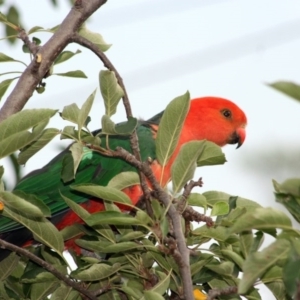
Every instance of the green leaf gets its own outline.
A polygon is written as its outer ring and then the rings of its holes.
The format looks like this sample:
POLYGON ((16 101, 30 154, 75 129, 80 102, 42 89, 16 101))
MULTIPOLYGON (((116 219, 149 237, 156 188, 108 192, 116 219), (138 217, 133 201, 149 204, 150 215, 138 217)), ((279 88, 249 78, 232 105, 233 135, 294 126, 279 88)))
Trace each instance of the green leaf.
POLYGON ((83 156, 83 145, 79 143, 73 143, 70 148, 71 154, 72 154, 73 162, 73 166, 74 168, 73 170, 74 178, 77 171, 79 165, 83 156))
POLYGON ((283 279, 286 289, 287 293, 293 298, 295 295, 297 291, 297 286, 300 279, 300 248, 300 242, 297 240, 292 240, 291 247, 286 261, 283 268, 283 279))
POLYGON ((198 235, 202 237, 206 237, 217 240, 218 241, 224 242, 228 237, 228 229, 224 227, 220 226, 216 227, 208 227, 205 225, 202 226, 197 228, 198 229, 193 230, 193 235, 198 235))
POLYGON ((101 120, 102 126, 102 134, 113 135, 129 135, 134 131, 136 127, 138 122, 136 118, 130 117, 127 119, 129 120, 120 124, 116 124, 112 121, 108 115, 103 115, 101 120))
MULTIPOLYGON (((137 288, 127 286, 124 282, 120 288, 120 290, 124 292, 127 296, 130 296, 133 298, 131 299, 141 299, 142 297, 142 290, 137 289, 137 288)), ((127 298, 130 299, 129 297, 127 298)))
POLYGON ((36 37, 32 37, 32 41, 37 45, 40 45, 41 44, 41 40, 40 39, 36 37))
POLYGON ((57 111, 52 109, 28 109, 19 112, 11 116, 2 122, 0 124, 0 141, 4 140, 5 138, 9 137, 15 133, 19 133, 21 131, 27 130, 37 125, 41 122, 44 122, 53 116, 57 111))
POLYGON ((78 300, 80 296, 78 292, 72 289, 74 288, 70 287, 62 285, 62 286, 57 289, 52 294, 50 299, 53 300, 78 300))
POLYGON ((75 178, 74 169, 74 161, 72 156, 71 153, 67 153, 64 157, 62 163, 61 174, 61 178, 64 183, 66 183, 73 180, 75 178))
POLYGON ((250 249, 250 252, 254 252, 258 250, 260 248, 264 241, 264 233, 261 231, 259 231, 255 233, 255 235, 252 245, 250 249))
POLYGON ((118 135, 128 135, 132 134, 135 129, 136 129, 138 122, 138 121, 136 118, 132 117, 128 117, 128 120, 125 122, 120 123, 115 125, 115 130, 118 135))
MULTIPOLYGON (((248 258, 247 257, 249 254, 252 246, 254 242, 253 234, 251 230, 247 231, 244 231, 239 234, 239 238, 240 248, 242 254, 244 258, 248 258)), ((256 250, 257 251, 258 247, 256 250)))
POLYGON ((46 145, 56 136, 61 132, 58 129, 54 128, 49 128, 44 130, 37 140, 36 140, 32 143, 26 147, 22 149, 18 157, 18 160, 19 164, 25 164, 28 160, 30 158, 36 153, 39 151, 46 145))
POLYGON ((7 79, 2 81, 1 83, 0 81, 0 101, 13 80, 17 79, 15 78, 10 78, 12 79, 7 79))
POLYGON ((300 179, 298 178, 291 178, 280 184, 274 180, 273 181, 273 185, 276 192, 275 195, 276 201, 284 205, 292 215, 298 223, 299 221, 300 223, 300 179))
POLYGON ((56 65, 60 63, 64 62, 68 60, 77 54, 81 53, 80 49, 75 52, 69 51, 65 51, 61 52, 55 60, 54 63, 54 65, 56 65))
POLYGON ((68 198, 61 194, 61 196, 70 208, 84 221, 85 221, 89 218, 90 214, 90 213, 74 201, 68 198))
POLYGON ((287 296, 285 287, 283 281, 279 279, 275 280, 277 281, 269 282, 265 283, 265 285, 273 294, 276 298, 277 299, 292 300, 292 298, 288 298, 287 296))
POLYGON ((272 208, 258 208, 253 211, 248 212, 242 216, 244 217, 238 219, 231 228, 231 233, 237 233, 241 232, 245 230, 250 230, 254 229, 261 230, 275 229, 280 228, 285 230, 297 232, 297 231, 293 229, 291 221, 287 215, 283 212, 272 208))
POLYGON ((91 185, 84 184, 80 184, 82 185, 73 185, 72 184, 71 189, 84 193, 88 195, 94 196, 101 199, 119 203, 128 204, 131 206, 131 201, 129 197, 124 193, 123 192, 113 188, 95 185, 89 184, 91 185))
POLYGON ((169 288, 171 273, 172 275, 172 270, 170 270, 168 274, 163 273, 158 271, 156 272, 159 278, 159 282, 152 288, 151 287, 151 291, 157 293, 161 295, 164 295, 168 289, 169 288))
POLYGON ((35 88, 37 89, 36 90, 38 94, 40 94, 44 93, 46 89, 45 88, 44 86, 39 86, 35 88))
POLYGON ((272 266, 265 272, 261 278, 261 281, 264 283, 272 282, 273 281, 282 280, 282 271, 283 271, 281 266, 273 265, 275 266, 272 266))
POLYGON ((3 281, 9 276, 11 275, 11 274, 15 269, 20 259, 20 257, 14 252, 11 253, 11 254, 0 262, 0 280, 3 281))
POLYGON ((207 209, 207 203, 206 199, 202 194, 196 193, 190 193, 187 200, 189 205, 193 206, 197 206, 202 207, 205 209, 207 209))
POLYGON ((33 109, 29 110, 24 110, 15 114, 11 116, 5 120, 0 124, 0 158, 8 155, 26 146, 31 143, 36 139, 39 134, 39 131, 33 130, 33 133, 28 132, 27 130, 40 124, 38 123, 43 124, 51 117, 56 113, 56 110, 46 109, 33 109))
MULTIPOLYGON (((43 216, 47 217, 51 217, 51 211, 49 207, 41 200, 37 196, 33 194, 29 194, 24 192, 20 190, 14 190, 12 193, 17 196, 21 198, 22 198, 22 202, 26 202, 25 201, 33 205, 39 209, 42 213, 43 216)), ((22 213, 23 212, 21 208, 20 213, 22 213)), ((15 206, 12 207, 15 208, 15 206)))
MULTIPOLYGON (((15 6, 11 5, 8 10, 7 14, 6 14, 10 24, 15 26, 8 26, 8 23, 6 23, 6 28, 5 26, 6 32, 6 36, 11 36, 16 35, 16 26, 18 29, 18 27, 22 28, 23 27, 19 24, 21 23, 18 10, 15 6)), ((16 38, 15 38, 7 40, 12 44, 13 44, 16 42, 16 38)))
POLYGON ((233 268, 234 266, 232 262, 227 261, 222 263, 216 264, 210 263, 204 266, 208 269, 211 270, 216 273, 222 275, 229 275, 233 273, 233 268))
POLYGON ((173 188, 173 192, 174 194, 178 193, 189 180, 193 178, 197 166, 196 162, 203 151, 205 146, 205 141, 192 141, 185 144, 181 147, 180 151, 171 167, 171 173, 173 188))
POLYGON ((111 211, 100 211, 102 212, 95 213, 86 218, 85 221, 89 226, 93 226, 101 224, 123 225, 143 225, 143 222, 127 214, 121 213, 123 212, 111 211))
POLYGON ((229 204, 226 202, 221 201, 216 203, 215 203, 212 208, 211 215, 212 216, 214 216, 225 215, 229 213, 229 204))
POLYGON ((33 34, 31 33, 37 32, 41 30, 44 30, 44 28, 40 26, 36 26, 32 27, 28 32, 28 35, 33 34))
POLYGON ((151 206, 154 214, 155 220, 160 220, 164 213, 164 210, 160 202, 156 199, 151 199, 151 206))
POLYGON ((280 203, 286 207, 286 208, 291 214, 298 223, 300 222, 300 200, 299 191, 298 191, 300 186, 299 181, 299 179, 292 179, 285 183, 288 183, 282 187, 282 185, 277 184, 277 190, 280 186, 280 192, 276 193, 275 192, 275 196, 276 202, 280 203))
MULTIPOLYGON (((226 193, 217 191, 207 191, 209 192, 204 192, 203 195, 206 198, 208 206, 212 207, 214 204, 221 201, 228 202, 229 200, 232 196, 226 193)), ((239 207, 244 207, 248 210, 246 211, 252 211, 256 209, 262 207, 257 202, 247 199, 239 197, 238 197, 236 202, 236 206, 239 207)))
POLYGON ((10 218, 21 224, 30 230, 33 234, 35 239, 55 250, 58 254, 62 255, 62 252, 64 248, 64 245, 62 237, 60 233, 56 228, 50 221, 43 217, 33 217, 24 213, 21 214, 17 211, 11 208, 7 207, 3 210, 3 215, 10 218))
POLYGON ((109 135, 115 135, 117 134, 115 128, 116 124, 112 121, 108 115, 103 115, 101 119, 102 129, 102 133, 109 135))
POLYGON ((104 253, 104 251, 107 247, 108 246, 112 244, 112 243, 113 242, 102 239, 98 240, 90 240, 86 238, 81 238, 83 239, 78 239, 77 238, 76 243, 79 247, 95 252, 95 251, 97 252, 104 253))
POLYGON ((210 256, 206 258, 203 258, 200 260, 194 263, 192 262, 192 258, 191 261, 191 274, 192 276, 196 274, 201 271, 203 267, 207 265, 213 258, 214 257, 210 256))
POLYGON ((222 255, 226 258, 231 260, 233 262, 242 270, 243 267, 244 259, 239 255, 233 251, 231 250, 221 250, 222 255))
POLYGON ((300 101, 300 85, 296 84, 292 82, 283 81, 279 81, 267 85, 291 97, 296 100, 300 101))
POLYGON ((138 219, 142 225, 143 223, 144 225, 149 224, 150 226, 154 226, 154 222, 153 221, 145 211, 139 210, 138 210, 135 217, 137 221, 138 219))
POLYGON ((158 130, 157 134, 156 143, 156 150, 157 158, 159 162, 164 167, 173 153, 177 145, 184 121, 188 112, 190 103, 190 96, 188 91, 184 95, 177 97, 170 102, 166 108, 161 120, 158 130))
POLYGON ((63 139, 69 139, 78 140, 78 132, 79 131, 75 130, 75 126, 68 125, 64 127, 61 133, 60 139, 62 140, 63 139))
POLYGON ((165 298, 158 293, 151 291, 146 291, 145 290, 144 295, 140 300, 164 300, 165 298))
POLYGON ((154 248, 154 246, 150 246, 148 247, 141 243, 128 241, 129 242, 123 242, 115 244, 110 245, 106 247, 105 248, 103 251, 105 253, 118 253, 128 251, 133 251, 138 249, 139 248, 146 248, 144 247, 150 248, 154 248))
POLYGON ((286 258, 288 254, 290 247, 290 242, 286 240, 282 239, 278 239, 273 243, 262 251, 258 252, 251 253, 245 261, 243 268, 243 275, 242 279, 239 284, 238 292, 242 294, 246 293, 253 285, 255 281, 263 275, 270 267, 275 265, 277 262, 286 258))
POLYGON ((11 57, 6 55, 6 54, 0 52, 0 63, 3 62, 14 62, 18 61, 16 60, 15 59, 11 57))
POLYGON ((200 167, 200 166, 219 165, 223 164, 227 161, 224 154, 219 146, 209 141, 205 141, 205 144, 204 149, 199 158, 197 162, 197 166, 200 167))
POLYGON ((107 44, 99 33, 93 32, 86 28, 85 24, 83 24, 79 30, 79 35, 80 35, 87 39, 98 47, 101 51, 105 52, 107 50, 111 47, 111 44, 107 44))
POLYGON ((140 231, 133 231, 131 232, 130 232, 124 235, 122 235, 118 241, 121 242, 125 242, 133 240, 137 240, 145 237, 145 233, 144 233, 140 231))
POLYGON ((84 281, 93 281, 106 279, 115 274, 121 270, 121 265, 119 264, 115 264, 112 266, 110 266, 104 263, 99 263, 101 264, 93 264, 90 268, 80 271, 75 271, 71 273, 71 276, 76 279, 84 281))
MULTIPOLYGON (((72 200, 68 198, 63 195, 60 196, 65 200, 65 201, 70 208, 85 222, 89 217, 90 215, 91 214, 78 204, 72 200)), ((103 225, 99 225, 95 228, 94 228, 97 232, 108 240, 113 241, 115 240, 115 236, 113 232, 109 226, 105 224, 103 225)), ((78 236, 78 232, 80 231, 82 232, 81 228, 78 228, 78 225, 77 228, 75 228, 67 232, 66 228, 64 230, 66 231, 61 231, 64 237, 69 236, 69 238, 78 236), (72 234, 75 233, 74 235, 72 234)), ((67 227, 67 228, 71 228, 69 227, 71 226, 67 227)))
POLYGON ((31 299, 40 300, 42 300, 47 299, 47 295, 48 296, 57 289, 60 285, 60 283, 56 281, 51 281, 53 282, 47 282, 35 283, 31 285, 31 291, 30 295, 31 299))
POLYGON ((128 187, 140 184, 140 181, 138 173, 131 171, 127 171, 129 172, 123 172, 118 174, 110 180, 107 186, 118 190, 122 190, 128 187))
MULTIPOLYGON (((80 112, 80 110, 77 105, 78 104, 73 103, 73 104, 68 105, 64 107, 62 112, 61 115, 62 118, 71 122, 77 124, 80 112)), ((70 127, 69 125, 68 128, 70 127)))
POLYGON ((66 77, 83 78, 88 78, 83 71, 79 70, 74 70, 76 71, 71 71, 63 73, 53 73, 52 75, 62 76, 66 77))
POLYGON ((94 90, 94 91, 87 99, 82 106, 82 107, 79 112, 78 119, 78 130, 81 131, 81 128, 86 126, 87 122, 88 116, 92 107, 96 92, 96 90, 94 90))
POLYGON ((101 70, 99 74, 99 83, 102 96, 104 100, 105 108, 105 114, 110 117, 111 116, 116 113, 116 109, 118 104, 120 100, 124 95, 124 93, 122 89, 119 85, 117 81, 117 79, 114 72, 113 71, 105 70, 101 70))
POLYGON ((281 184, 277 183, 274 179, 273 181, 273 185, 276 192, 288 195, 291 195, 295 197, 300 197, 300 178, 290 178, 292 179, 288 179, 281 184))
POLYGON ((43 217, 43 213, 42 212, 38 207, 34 205, 22 198, 21 198, 14 194, 10 192, 9 192, 4 191, 0 192, 0 201, 4 203, 5 204, 5 208, 8 207, 13 209, 17 211, 22 214, 24 213, 27 215, 35 217, 43 217))

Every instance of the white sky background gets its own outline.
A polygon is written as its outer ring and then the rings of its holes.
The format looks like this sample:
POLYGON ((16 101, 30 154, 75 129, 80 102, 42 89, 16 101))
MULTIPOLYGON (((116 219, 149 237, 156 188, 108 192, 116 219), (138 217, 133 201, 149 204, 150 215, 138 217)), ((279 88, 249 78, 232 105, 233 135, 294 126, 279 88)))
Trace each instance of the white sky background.
MULTIPOLYGON (((299 147, 300 143, 300 104, 264 85, 279 80, 300 81, 300 2, 296 0, 253 0, 249 1, 229 0, 191 0, 187 1, 173 0, 110 0, 94 15, 87 25, 90 30, 101 33, 106 41, 114 45, 106 53, 122 76, 126 86, 135 116, 146 119, 163 110, 169 101, 189 89, 192 98, 209 95, 226 97, 237 103, 248 115, 247 137, 244 145, 237 151, 232 145, 224 148, 228 162, 223 166, 202 168, 197 171, 197 177, 202 176, 205 184, 201 191, 217 190, 255 200, 264 206, 275 206, 282 209, 273 199, 272 177, 280 182, 290 177, 299 177, 300 159, 299 147)), ((63 106, 76 102, 79 107, 98 85, 98 71, 104 67, 97 57, 86 49, 74 44, 67 48, 73 51, 81 49, 83 53, 56 67, 53 72, 66 72, 72 70, 81 69, 88 75, 89 79, 71 79, 53 76, 46 80, 46 91, 43 95, 34 94, 25 108, 50 107, 62 110, 63 106)), ((47 1, 25 0, 7 1, 16 4, 21 9, 24 25, 27 30, 36 25, 49 28, 59 24, 69 11, 68 1, 60 1, 59 9, 53 9, 47 1)), ((24 173, 43 166, 57 153, 60 142, 56 139, 27 163, 24 173)), ((96 129, 100 127, 100 120, 104 111, 101 97, 98 91, 96 103, 91 114, 92 120, 89 129, 96 129)), ((6 42, 0 41, 0 51, 18 59, 29 60, 18 47, 9 47, 6 42)), ((17 64, 7 64, 0 64, 0 73, 13 69, 22 70, 17 64)), ((117 122, 125 119, 124 108, 120 105, 119 110, 113 119, 117 122)), ((51 125, 63 129, 64 123, 56 116, 51 125)), ((48 40, 49 34, 39 34, 43 41, 48 40)), ((269 295, 263 299, 273 299, 269 295)))

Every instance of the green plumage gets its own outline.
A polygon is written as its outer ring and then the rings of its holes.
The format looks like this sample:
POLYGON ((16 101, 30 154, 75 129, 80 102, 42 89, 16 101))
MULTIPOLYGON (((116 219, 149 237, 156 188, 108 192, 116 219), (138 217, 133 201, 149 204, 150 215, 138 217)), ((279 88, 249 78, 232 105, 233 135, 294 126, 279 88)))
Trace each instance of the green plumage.
MULTIPOLYGON (((87 196, 71 190, 70 185, 85 183, 91 183, 106 186, 111 179, 118 174, 125 171, 136 171, 136 169, 121 159, 117 158, 107 157, 85 147, 83 157, 78 168, 75 179, 69 182, 64 183, 61 178, 61 173, 63 160, 66 155, 71 155, 69 148, 63 151, 42 168, 34 171, 25 176, 16 186, 14 190, 36 195, 41 200, 50 208, 52 217, 60 214, 69 209, 65 201, 61 198, 60 193, 78 203, 83 203, 88 200, 87 196)), ((137 131, 141 156, 143 161, 150 157, 155 159, 155 143, 153 137, 153 130, 150 124, 158 125, 163 113, 163 112, 146 121, 140 121, 137 128, 137 131)), ((4 234, 23 227, 22 225, 6 217, 0 216, 0 237, 5 238, 4 234)), ((131 152, 129 136, 109 136, 109 145, 110 149, 114 149, 119 146, 131 152)), ((101 136, 102 145, 106 145, 106 136, 101 136)), ((98 129, 94 134, 100 133, 98 129)))

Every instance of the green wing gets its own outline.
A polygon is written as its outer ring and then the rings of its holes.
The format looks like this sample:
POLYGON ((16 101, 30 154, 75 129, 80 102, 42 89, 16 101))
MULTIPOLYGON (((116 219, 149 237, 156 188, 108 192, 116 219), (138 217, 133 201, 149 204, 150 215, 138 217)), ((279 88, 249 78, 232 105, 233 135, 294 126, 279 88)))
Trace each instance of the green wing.
MULTIPOLYGON (((68 209, 68 207, 63 199, 61 198, 60 193, 78 203, 82 203, 88 200, 86 195, 75 192, 70 189, 70 184, 91 183, 106 186, 111 179, 118 174, 125 171, 136 171, 136 169, 121 159, 108 157, 102 155, 85 147, 85 152, 77 171, 75 180, 64 184, 61 178, 62 163, 65 155, 70 155, 69 148, 63 151, 42 168, 34 171, 30 173, 17 184, 14 191, 22 191, 29 194, 34 194, 50 208, 52 217, 53 217, 68 209)), ((142 161, 150 157, 155 159, 155 143, 153 137, 153 130, 149 125, 151 120, 151 124, 157 125, 162 114, 161 113, 148 121, 139 124, 137 130, 142 161)), ((128 136, 109 136, 109 145, 110 149, 114 149, 119 146, 131 152, 130 142, 128 136)), ((2 216, 0 219, 0 233, 7 232, 22 227, 21 225, 8 218, 2 216)), ((105 146, 105 137, 103 137, 103 143, 105 146)))

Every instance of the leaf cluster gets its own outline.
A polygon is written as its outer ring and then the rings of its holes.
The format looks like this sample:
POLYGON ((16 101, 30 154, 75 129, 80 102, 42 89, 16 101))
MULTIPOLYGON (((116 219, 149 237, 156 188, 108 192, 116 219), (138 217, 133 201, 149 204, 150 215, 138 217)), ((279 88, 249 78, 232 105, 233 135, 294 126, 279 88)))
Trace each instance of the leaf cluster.
MULTIPOLYGON (((4 183, 0 184, 0 213, 5 218, 1 225, 1 232, 26 227, 32 234, 36 244, 27 249, 65 277, 78 284, 98 299, 182 299, 184 295, 183 275, 173 225, 168 214, 169 207, 163 205, 154 192, 148 200, 150 211, 133 206, 129 197, 122 190, 141 182, 137 172, 125 172, 116 175, 105 187, 89 183, 71 186, 72 190, 101 199, 106 210, 92 214, 65 195, 61 194, 64 203, 82 219, 84 224, 74 224, 59 231, 49 220, 52 211, 37 195, 5 190, 4 183), (73 243, 69 252, 76 266, 71 272, 69 262, 63 255, 64 243, 73 243), (11 219, 16 223, 15 227, 11 228, 11 219)), ((261 283, 265 284, 277 299, 293 299, 297 296, 300 258, 299 230, 293 228, 290 218, 283 212, 270 208, 264 208, 254 201, 217 191, 185 193, 187 185, 192 178, 197 167, 223 164, 226 160, 220 148, 209 141, 193 141, 183 146, 171 169, 172 188, 169 192, 170 204, 178 209, 185 241, 190 253, 190 271, 196 299, 206 299, 212 290, 217 290, 219 299, 262 299, 256 286, 261 283), (214 225, 197 224, 183 214, 184 210, 191 207, 199 209, 207 217, 213 217, 214 225), (273 236, 274 240, 268 247, 262 248, 265 235, 273 236), (229 289, 233 290, 229 295, 225 293, 229 289)), ((57 135, 62 139, 70 139, 72 144, 63 162, 61 180, 65 183, 73 181, 82 160, 89 151, 97 151, 104 155, 113 155, 108 143, 111 136, 129 137, 138 125, 138 119, 129 116, 125 123, 115 124, 111 119, 124 93, 113 70, 102 70, 99 75, 99 84, 105 107, 105 112, 101 120, 103 129, 92 133, 88 127, 90 119, 89 114, 95 99, 96 91, 91 94, 80 108, 74 103, 63 108, 59 116, 73 125, 67 125, 62 129, 46 128, 49 120, 58 111, 51 109, 24 110, 8 118, 0 124, 0 159, 18 151, 18 163, 24 164, 57 135)), ((0 262, 0 299, 83 299, 83 295, 75 288, 69 285, 42 266, 35 263, 26 256, 20 256, 13 253, 0 262)), ((157 159, 164 168, 172 155, 177 143, 189 107, 190 97, 188 92, 170 102, 162 118, 155 142, 157 159)), ((281 184, 274 182, 276 200, 284 205, 299 223, 300 179, 291 179, 281 184)), ((83 26, 78 32, 105 52, 109 47, 98 33, 93 33, 83 26)), ((299 85, 284 82, 270 85, 299 100, 299 85)), ((62 51, 53 64, 63 63, 81 52, 62 51)), ((5 94, 14 77, 0 82, 0 98, 5 94)), ((18 32, 18 26, 1 13, 0 21, 18 32)), ((80 69, 56 75, 76 77, 87 77, 80 69)), ((1 52, 0 62, 21 62, 1 52)), ((43 31, 54 32, 56 28, 47 30, 35 25, 27 34, 43 31)), ((44 86, 40 85, 37 92, 44 92, 44 86)), ((34 42, 38 45, 41 41, 34 36, 34 42)), ((5 170, 1 166, 0 171, 1 178, 5 170)), ((51 70, 48 75, 55 75, 51 70)), ((23 47, 23 51, 31 50, 23 47)))

